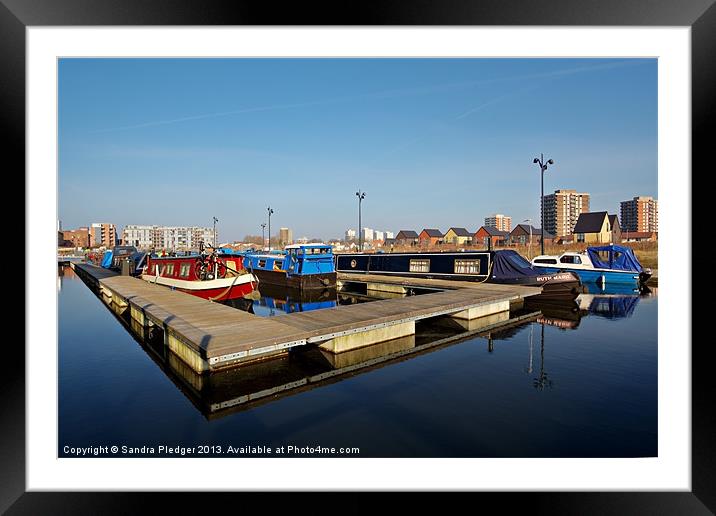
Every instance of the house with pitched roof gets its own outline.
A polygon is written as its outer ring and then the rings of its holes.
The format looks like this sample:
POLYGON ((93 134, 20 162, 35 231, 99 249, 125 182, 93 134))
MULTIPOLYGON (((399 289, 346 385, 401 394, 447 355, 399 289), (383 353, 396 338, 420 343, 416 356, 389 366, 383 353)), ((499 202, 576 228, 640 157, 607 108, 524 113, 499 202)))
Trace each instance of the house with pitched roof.
POLYGON ((612 230, 612 243, 621 243, 622 239, 622 236, 620 224, 618 218, 616 214, 612 215, 608 215, 609 219, 612 230))
POLYGON ((474 234, 473 243, 476 245, 481 245, 488 249, 498 246, 502 246, 508 243, 510 233, 506 231, 502 231, 493 226, 483 226, 474 234))
MULTIPOLYGON (((509 241, 512 244, 518 245, 539 244, 542 238, 542 232, 541 228, 536 228, 533 226, 526 224, 519 224, 510 232, 509 241)), ((555 236, 545 230, 544 235, 544 239, 545 243, 551 243, 555 237, 555 236)))
POLYGON ((438 229, 429 229, 425 228, 427 229, 423 229, 419 235, 419 241, 421 246, 425 246, 438 245, 443 243, 444 234, 438 229))
POLYGON ((575 241, 579 243, 619 243, 614 240, 618 234, 620 240, 621 238, 621 233, 614 230, 613 225, 619 226, 616 215, 610 215, 604 210, 599 212, 589 212, 580 214, 574 229, 575 241))
POLYGON ((395 241, 396 245, 415 245, 419 242, 419 237, 418 233, 413 230, 401 230, 395 237, 395 241))
POLYGON ((466 229, 461 227, 451 227, 445 234, 444 238, 444 242, 446 243, 458 245, 467 245, 471 244, 474 235, 466 229))

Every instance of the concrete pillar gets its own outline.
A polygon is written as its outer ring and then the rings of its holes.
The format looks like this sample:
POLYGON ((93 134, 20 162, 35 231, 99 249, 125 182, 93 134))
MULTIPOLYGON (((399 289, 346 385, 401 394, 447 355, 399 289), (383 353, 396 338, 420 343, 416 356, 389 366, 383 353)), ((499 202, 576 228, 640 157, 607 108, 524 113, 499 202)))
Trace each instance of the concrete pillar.
POLYGON ((320 343, 319 347, 323 350, 335 353, 339 353, 352 350, 373 344, 390 340, 410 335, 414 335, 415 331, 415 321, 408 321, 410 322, 399 323, 388 326, 365 331, 361 331, 351 334, 334 338, 320 343))
POLYGON ((334 369, 338 369, 354 365, 415 347, 415 334, 406 336, 344 352, 340 353, 333 353, 319 348, 320 352, 334 369))
POLYGON ((184 343, 181 339, 165 328, 164 337, 165 335, 165 343, 170 350, 180 358, 196 372, 202 373, 210 369, 208 361, 199 355, 195 350, 184 343))
POLYGON ((504 311, 494 314, 472 319, 461 319, 450 317, 445 317, 434 320, 439 325, 449 328, 460 329, 468 331, 473 331, 502 322, 509 321, 510 311, 504 311))
POLYGON ((397 294, 407 294, 407 288, 401 285, 390 284, 384 283, 380 283, 368 282, 366 286, 368 291, 375 291, 392 293, 397 294))
POLYGON ((481 305, 457 312, 450 316, 456 319, 462 319, 469 320, 486 316, 501 312, 508 311, 509 313, 510 305, 509 299, 502 301, 498 301, 481 305))
POLYGON ((395 292, 375 290, 368 290, 367 295, 375 299, 389 299, 402 298, 406 296, 406 294, 401 292, 395 292))
POLYGON ((145 317, 143 310, 134 305, 131 304, 130 311, 131 318, 143 327, 148 325, 147 319, 145 317))

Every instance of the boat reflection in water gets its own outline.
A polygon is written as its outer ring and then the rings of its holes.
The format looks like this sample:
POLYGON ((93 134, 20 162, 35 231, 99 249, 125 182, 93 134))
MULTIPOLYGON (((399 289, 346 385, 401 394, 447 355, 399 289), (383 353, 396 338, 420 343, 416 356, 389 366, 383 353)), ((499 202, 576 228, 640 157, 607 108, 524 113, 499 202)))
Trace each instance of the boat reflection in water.
POLYGON ((645 285, 635 289, 625 285, 616 285, 605 288, 593 287, 594 292, 587 291, 579 295, 573 304, 548 305, 542 304, 539 308, 543 315, 538 319, 544 323, 564 329, 576 329, 584 316, 591 315, 611 319, 620 319, 632 316, 641 298, 649 297, 657 293, 645 285))
POLYGON ((339 303, 336 287, 321 289, 302 290, 291 288, 286 288, 260 283, 257 291, 248 296, 242 298, 224 301, 223 304, 260 316, 269 317, 298 312, 310 311, 335 307, 339 303))

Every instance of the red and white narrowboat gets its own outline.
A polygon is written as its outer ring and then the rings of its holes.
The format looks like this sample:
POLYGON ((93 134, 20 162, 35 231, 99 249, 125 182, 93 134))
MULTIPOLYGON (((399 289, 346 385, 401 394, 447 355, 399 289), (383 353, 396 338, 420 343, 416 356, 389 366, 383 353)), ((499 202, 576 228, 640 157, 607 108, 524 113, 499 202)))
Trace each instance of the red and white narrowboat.
POLYGON ((258 285, 256 277, 244 268, 241 256, 212 253, 207 255, 202 253, 198 255, 180 256, 166 256, 160 257, 147 255, 147 261, 140 277, 147 282, 154 283, 214 301, 222 301, 242 297, 254 291, 258 285))

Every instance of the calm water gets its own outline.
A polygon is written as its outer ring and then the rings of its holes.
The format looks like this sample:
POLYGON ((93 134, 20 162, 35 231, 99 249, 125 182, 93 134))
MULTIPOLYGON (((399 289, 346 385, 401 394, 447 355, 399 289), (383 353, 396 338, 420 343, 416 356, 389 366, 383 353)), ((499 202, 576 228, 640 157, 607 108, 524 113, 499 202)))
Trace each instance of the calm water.
MULTIPOLYGON (((161 345, 161 338, 139 339, 70 269, 59 279, 59 456, 73 456, 65 447, 119 446, 155 448, 135 456, 162 456, 158 446, 222 446, 223 457, 228 447, 358 447, 360 457, 632 457, 657 456, 657 296, 580 296, 578 309, 545 308, 543 316, 482 337, 455 338, 464 330, 435 322, 418 324, 416 336, 332 358, 315 349, 303 349, 278 360, 204 377, 195 375, 161 345), (367 361, 374 365, 339 375, 335 374, 367 361), (381 357, 392 353, 401 357, 383 363, 381 357)), ((327 298, 302 304, 300 300, 266 296, 251 303, 256 315, 278 315, 316 303, 360 302, 329 293, 327 298)), ((103 456, 127 456, 101 452, 103 456)))

